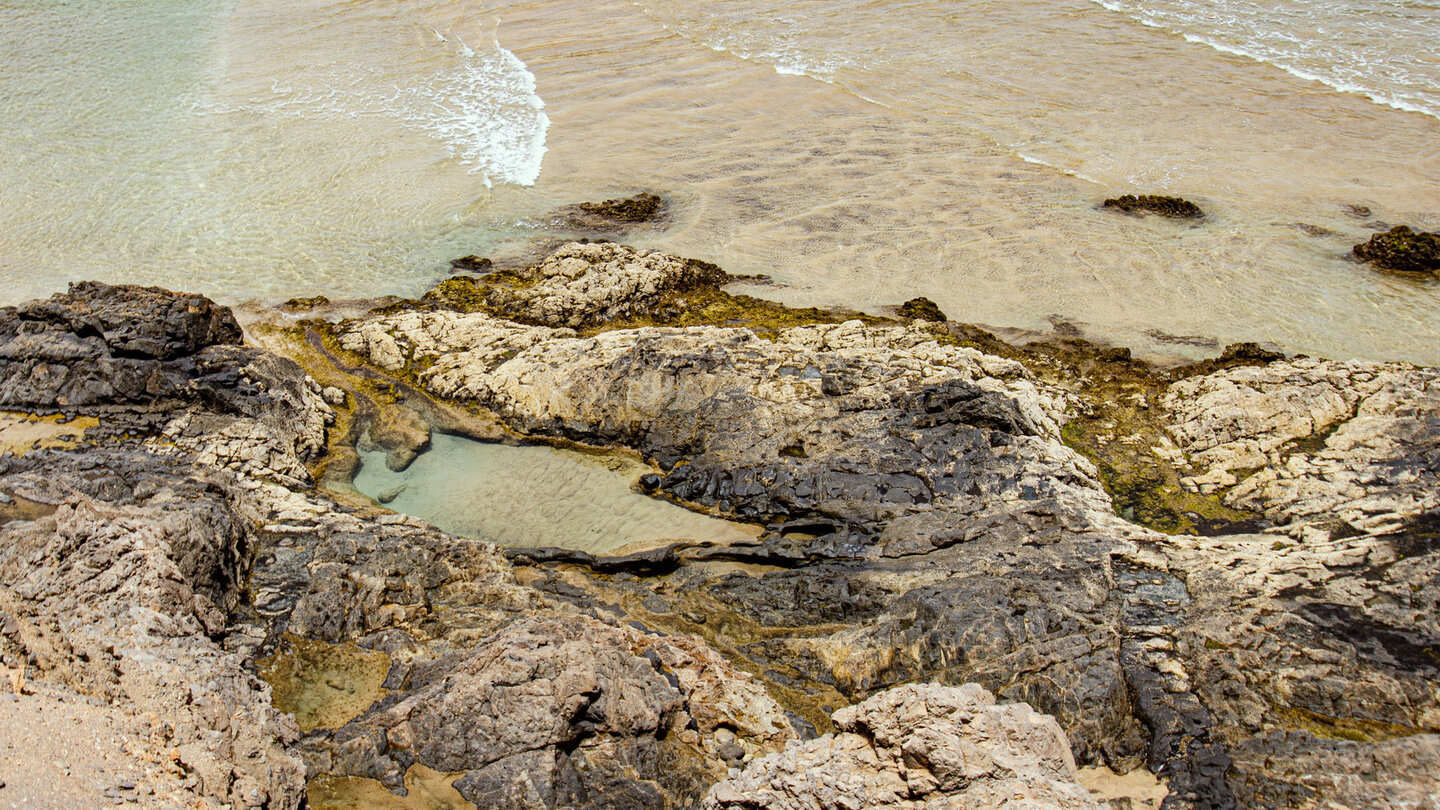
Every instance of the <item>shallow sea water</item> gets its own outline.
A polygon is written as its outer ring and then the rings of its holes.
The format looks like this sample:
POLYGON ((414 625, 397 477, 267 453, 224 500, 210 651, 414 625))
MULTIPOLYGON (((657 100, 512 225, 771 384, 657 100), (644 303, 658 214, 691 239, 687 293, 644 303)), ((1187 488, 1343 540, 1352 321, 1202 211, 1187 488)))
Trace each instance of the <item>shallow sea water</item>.
POLYGON ((780 284, 766 293, 791 303, 876 308, 926 294, 957 320, 1042 329, 1056 316, 1145 351, 1207 353, 1232 340, 1268 340, 1310 354, 1440 363, 1440 280, 1378 272, 1348 259, 1350 246, 1390 223, 1440 229, 1440 6, 1432 2, 1110 0, 778 3, 759 0, 548 0, 482 5, 449 0, 363 1, 0 0, 0 180, 0 301, 15 302, 91 277, 200 290, 229 303, 304 295, 416 294, 442 275, 456 254, 503 255, 554 235, 548 213, 565 203, 648 190, 672 199, 673 226, 630 241, 715 261, 736 273, 770 273, 780 284), (1095 208, 1103 198, 1136 191, 1182 194, 1211 213, 1200 225, 1120 216, 1095 208))

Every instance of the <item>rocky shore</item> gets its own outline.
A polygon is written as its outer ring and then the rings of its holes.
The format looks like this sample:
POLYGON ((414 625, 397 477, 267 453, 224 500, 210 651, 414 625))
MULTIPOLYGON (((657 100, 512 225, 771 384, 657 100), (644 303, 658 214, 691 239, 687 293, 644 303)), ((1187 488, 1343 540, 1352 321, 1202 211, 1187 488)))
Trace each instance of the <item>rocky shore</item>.
MULTIPOLYGON (((1440 795, 1440 552, 1440 374, 1403 364, 1320 361, 1234 346, 1218 361, 1164 370, 1061 333, 1022 347, 961 324, 789 309, 726 293, 724 270, 698 261, 608 243, 569 244, 532 267, 453 277, 424 299, 365 309, 316 301, 300 316, 269 312, 242 331, 229 311, 195 295, 86 283, 48 301, 0 310, 0 403, 19 423, 41 418, 77 425, 70 440, 14 447, 0 462, 0 663, 131 728, 126 775, 155 806, 308 807, 1140 807, 1138 798, 1106 793, 1079 768, 1154 775, 1167 807, 1431 807, 1440 795), (635 486, 660 497, 763 527, 756 540, 716 544, 697 537, 610 558, 547 548, 514 549, 447 534, 346 490, 357 441, 385 420, 410 426, 386 447, 402 468, 435 429, 480 438, 622 448, 656 464, 635 486)), ((109 803, 99 778, 73 771, 55 778, 109 803)))

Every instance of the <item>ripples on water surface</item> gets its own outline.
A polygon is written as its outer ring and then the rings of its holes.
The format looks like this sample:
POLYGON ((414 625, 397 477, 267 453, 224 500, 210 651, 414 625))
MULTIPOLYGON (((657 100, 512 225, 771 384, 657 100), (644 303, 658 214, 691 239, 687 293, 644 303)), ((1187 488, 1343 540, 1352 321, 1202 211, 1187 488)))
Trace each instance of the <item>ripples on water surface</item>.
POLYGON ((1297 352, 1439 362, 1440 282, 1381 273, 1346 260, 1349 247, 1385 223, 1440 229, 1439 10, 1434 2, 1105 0, 974 2, 761 2, 757 0, 529 2, 485 6, 440 2, 44 2, 0 0, 0 149, 0 296, 12 302, 92 276, 199 289, 227 301, 309 294, 416 293, 441 274, 452 255, 506 252, 544 235, 545 212, 562 203, 651 189, 674 197, 675 227, 635 241, 716 261, 736 272, 768 272, 787 285, 773 291, 789 303, 873 307, 927 294, 955 318, 1037 328, 1057 314, 1139 348, 1165 349, 1147 334, 1274 340, 1297 352), (1094 208, 1102 198, 1135 191, 1171 192, 1197 200, 1212 216, 1200 226, 1118 216, 1094 208))

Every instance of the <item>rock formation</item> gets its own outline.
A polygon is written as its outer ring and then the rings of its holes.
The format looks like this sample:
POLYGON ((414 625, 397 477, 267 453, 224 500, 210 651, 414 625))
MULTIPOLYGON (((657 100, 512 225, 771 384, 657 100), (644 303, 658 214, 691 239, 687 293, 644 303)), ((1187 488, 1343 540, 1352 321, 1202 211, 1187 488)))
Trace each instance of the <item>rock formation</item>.
POLYGON ((897 687, 834 713, 837 733, 788 746, 783 753, 766 756, 710 790, 702 806, 706 810, 802 810, 815 807, 914 808, 1024 807, 1084 810, 1099 809, 1076 779, 1076 768, 1063 733, 1053 719, 1021 703, 997 707, 993 696, 974 683, 958 688, 930 684, 897 687))
POLYGON ((1103 202, 1102 207, 1115 209, 1128 214, 1142 215, 1146 213, 1154 213, 1167 218, 1178 218, 1199 219, 1205 216, 1201 208, 1190 201, 1178 197, 1158 195, 1128 195, 1107 199, 1103 202))
MULTIPOLYGON (((155 717, 173 788, 233 806, 297 808, 308 776, 318 804, 342 784, 383 791, 434 785, 480 807, 666 807, 709 806, 804 806, 813 801, 944 807, 1016 799, 1034 806, 1088 807, 1068 757, 1125 771, 1145 766, 1168 781, 1167 807, 1424 805, 1440 788, 1440 661, 1436 371, 1395 364, 1286 359, 1248 349, 1168 376, 1077 341, 1022 350, 958 325, 818 319, 771 305, 763 325, 617 328, 664 315, 697 290, 732 313, 713 265, 619 246, 572 244, 507 282, 467 282, 478 299, 432 296, 338 324, 283 327, 324 387, 293 362, 243 344, 230 312, 196 296, 86 283, 48 301, 0 310, 0 403, 11 409, 90 419, 81 440, 0 459, 0 664, 155 717), (410 391, 416 417, 443 408, 490 413, 520 436, 632 448, 660 465, 646 491, 765 526, 757 540, 722 546, 686 543, 618 559, 495 547, 312 485, 311 461, 376 416, 406 415, 376 391, 410 391), (1121 455, 1188 499, 1259 516, 1255 522, 1215 523, 1221 535, 1166 534, 1120 518, 1107 484, 1121 455), (1147 416, 1077 444, 1075 424, 1104 422, 1107 397, 1147 416), (1055 717, 994 702, 976 683, 1055 717)), ((395 447, 418 453, 426 426, 409 417, 395 447)))
POLYGON ((769 340, 735 328, 601 330, 592 336, 530 331, 483 313, 430 311, 380 315, 338 328, 338 344, 382 364, 390 357, 435 395, 489 408, 520 433, 636 448, 666 471, 650 488, 771 527, 755 544, 678 550, 682 563, 659 588, 541 562, 547 576, 567 572, 577 605, 620 604, 627 616, 668 632, 695 633, 769 678, 812 723, 824 724, 825 703, 849 703, 892 685, 919 680, 981 684, 1056 715, 1081 760, 1126 770, 1142 763, 1170 779, 1171 807, 1233 806, 1264 794, 1294 796, 1316 789, 1295 771, 1262 766, 1275 729, 1288 729, 1286 756, 1328 758, 1351 779, 1376 786, 1407 780, 1380 754, 1396 736, 1428 740, 1436 730, 1434 591, 1435 435, 1433 372, 1401 365, 1277 361, 1271 353, 1238 349, 1143 402, 1164 436, 1117 435, 1117 442, 1160 441, 1140 461, 1173 470, 1195 495, 1261 513, 1272 532, 1211 538, 1161 534, 1119 519, 1092 463, 1067 446, 1062 435, 1091 379, 1064 366, 1061 354, 1013 352, 1029 363, 987 355, 948 330, 849 323, 777 330, 769 340), (460 336, 504 333, 511 351, 460 336), (737 574, 723 560, 765 563, 774 569, 737 574))
POLYGON ((1388 269, 1409 272, 1440 272, 1440 234, 1429 232, 1417 232, 1401 224, 1387 232, 1375 234, 1366 242, 1354 246, 1353 253, 1358 258, 1388 269))

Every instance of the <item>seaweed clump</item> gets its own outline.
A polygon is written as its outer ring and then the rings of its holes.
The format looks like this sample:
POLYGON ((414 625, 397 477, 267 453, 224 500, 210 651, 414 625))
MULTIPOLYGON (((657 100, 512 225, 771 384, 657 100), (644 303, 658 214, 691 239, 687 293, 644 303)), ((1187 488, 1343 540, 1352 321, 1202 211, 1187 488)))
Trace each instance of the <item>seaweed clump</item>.
POLYGON ((323 295, 318 295, 313 297, 302 297, 292 298, 286 301, 281 305, 282 309, 289 311, 308 311, 320 306, 329 305, 330 299, 323 295))
POLYGON ((1367 242, 1354 246, 1353 251, 1356 257, 1364 261, 1371 262, 1388 269, 1410 272, 1440 272, 1440 233, 1414 231, 1405 225, 1399 225, 1384 233, 1376 233, 1367 242))
POLYGON ((896 312, 902 317, 914 320, 922 320, 939 323, 943 323, 949 320, 936 303, 925 297, 918 297, 902 303, 896 312))
POLYGON ((628 198, 606 200, 600 203, 584 202, 576 205, 576 210, 590 216, 621 223, 640 223, 652 221, 661 213, 663 200, 657 195, 649 193, 641 193, 628 198))
POLYGON ((1195 204, 1182 198, 1158 195, 1124 195, 1117 198, 1106 199, 1103 203, 1103 207, 1116 209, 1126 213, 1136 214, 1153 213, 1170 218, 1183 218, 1198 219, 1204 216, 1203 211, 1195 204))

